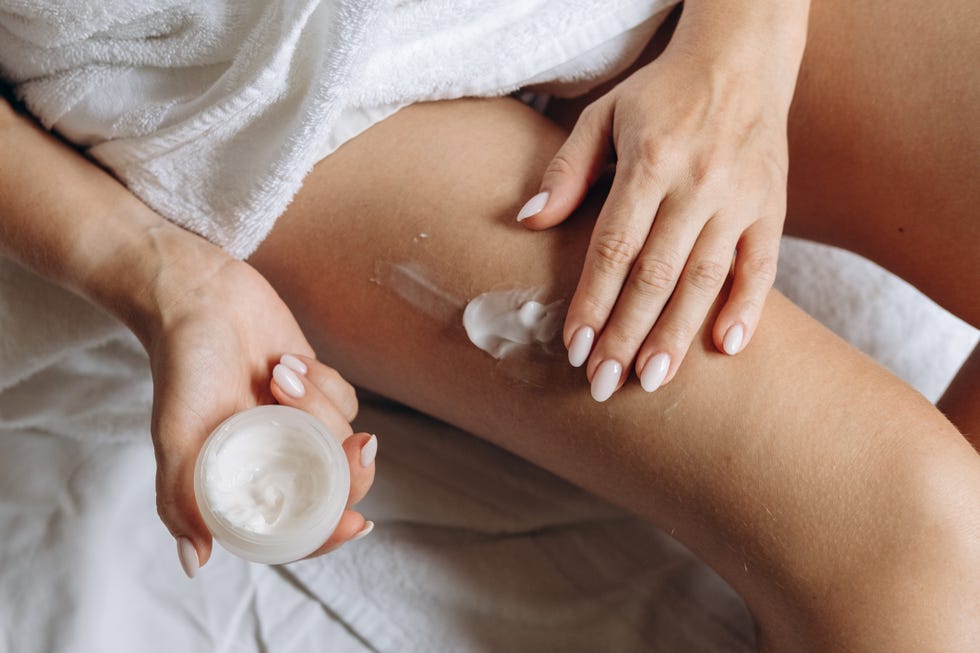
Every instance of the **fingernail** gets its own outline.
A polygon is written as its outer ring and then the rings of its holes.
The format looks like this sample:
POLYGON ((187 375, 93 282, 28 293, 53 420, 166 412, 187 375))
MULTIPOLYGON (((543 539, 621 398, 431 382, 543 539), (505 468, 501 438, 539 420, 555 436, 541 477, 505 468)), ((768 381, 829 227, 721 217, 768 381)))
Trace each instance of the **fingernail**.
POLYGON ((374 462, 378 448, 378 439, 373 433, 368 441, 361 447, 360 460, 362 467, 367 468, 374 462))
POLYGON ((641 385, 645 391, 652 392, 656 390, 662 385, 670 366, 670 356, 666 353, 659 353, 651 358, 646 364, 640 376, 641 385))
POLYGON ((294 398, 302 398, 305 394, 305 388, 299 378, 294 371, 282 364, 277 364, 273 370, 273 377, 282 390, 294 398))
POLYGON ((347 542, 352 542, 362 538, 366 536, 372 532, 374 528, 374 522, 369 520, 370 521, 366 521, 364 527, 355 535, 347 542))
POLYGON ((591 390, 592 397, 598 402, 604 402, 614 393, 621 377, 622 367, 620 363, 614 360, 610 359, 601 363, 597 369, 592 381, 591 390))
POLYGON ((723 347, 724 351, 729 355, 735 355, 741 350, 744 334, 744 330, 741 324, 737 323, 730 327, 724 338, 723 347))
POLYGON ((526 202, 517 215, 517 221, 520 222, 527 218, 535 215, 541 212, 546 205, 549 198, 550 192, 544 191, 534 196, 526 202))
POLYGON ((187 577, 193 579, 199 568, 199 559, 196 550, 191 542, 188 538, 182 536, 177 538, 177 548, 179 560, 182 568, 187 577))
POLYGON ((308 369, 306 364, 295 356, 289 354, 285 354, 280 358, 280 363, 300 374, 307 375, 308 369))
POLYGON ((568 351, 568 357, 570 364, 574 367, 580 367, 587 359, 592 348, 595 336, 595 332, 591 327, 583 326, 576 331, 571 341, 568 351))

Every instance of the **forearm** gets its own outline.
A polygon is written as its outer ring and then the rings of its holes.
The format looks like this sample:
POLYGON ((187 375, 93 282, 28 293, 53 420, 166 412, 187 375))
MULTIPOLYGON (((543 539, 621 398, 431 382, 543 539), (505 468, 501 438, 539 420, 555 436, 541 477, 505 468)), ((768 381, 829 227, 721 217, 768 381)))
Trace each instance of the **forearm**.
POLYGON ((742 76, 762 74, 784 97, 787 108, 792 97, 806 41, 810 0, 686 0, 680 20, 669 49, 681 50, 706 62, 713 67, 742 76))
POLYGON ((173 289, 167 270, 187 272, 220 264, 223 251, 163 219, 141 202, 117 180, 76 151, 39 127, 36 123, 0 97, 0 209, 0 252, 34 271, 100 305, 135 330, 154 318, 173 289))

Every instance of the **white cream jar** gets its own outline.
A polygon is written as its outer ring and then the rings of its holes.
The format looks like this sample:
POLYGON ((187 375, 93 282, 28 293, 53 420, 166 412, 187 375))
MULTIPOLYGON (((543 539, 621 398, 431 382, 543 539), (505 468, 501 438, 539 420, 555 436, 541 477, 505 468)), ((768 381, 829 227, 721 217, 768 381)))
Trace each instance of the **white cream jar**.
POLYGON ((215 540, 233 554, 255 562, 277 564, 298 560, 317 550, 336 528, 346 506, 350 488, 350 476, 346 456, 339 442, 318 419, 299 409, 278 405, 265 405, 234 414, 219 425, 206 440, 197 459, 194 477, 196 501, 203 519, 215 540))

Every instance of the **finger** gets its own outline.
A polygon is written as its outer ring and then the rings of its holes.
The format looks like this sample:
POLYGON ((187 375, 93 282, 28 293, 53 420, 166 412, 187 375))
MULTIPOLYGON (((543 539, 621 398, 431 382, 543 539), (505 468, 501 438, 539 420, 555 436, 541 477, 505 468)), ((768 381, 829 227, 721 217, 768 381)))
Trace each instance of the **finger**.
POLYGON ((721 221, 709 221, 692 249, 680 279, 669 301, 644 342, 637 356, 636 372, 643 388, 651 393, 673 378, 723 286, 731 268, 736 236, 720 228, 721 221))
MULTIPOLYGON (((301 409, 320 419, 341 444, 354 432, 338 409, 317 384, 312 383, 304 374, 300 374, 281 363, 274 366, 270 389, 274 398, 281 404, 301 409)), ((310 366, 310 373, 314 368, 310 366)))
POLYGON ((734 279, 731 292, 716 320, 713 331, 713 340, 719 350, 730 355, 737 354, 745 348, 754 334, 767 298, 775 279, 779 252, 780 234, 764 223, 758 222, 746 230, 739 242, 734 265, 734 279))
POLYGON ((589 189, 598 178, 610 160, 613 150, 611 135, 611 103, 600 99, 583 110, 567 139, 545 170, 539 192, 522 207, 517 216, 517 220, 532 229, 545 229, 564 221, 581 203, 589 189))
POLYGON ((345 510, 337 527, 321 547, 305 558, 313 558, 331 552, 346 543, 366 536, 373 530, 374 522, 366 521, 360 513, 352 510, 345 510))
POLYGON ((629 367, 674 290, 692 248, 706 220, 702 217, 707 211, 685 197, 673 196, 666 198, 661 205, 641 251, 632 266, 612 314, 606 324, 588 363, 587 373, 592 380, 593 397, 602 402, 621 387, 628 375, 629 367), (609 371, 618 366, 623 372, 617 379, 609 371))
POLYGON ((281 358, 280 362, 299 374, 305 375, 332 402, 347 421, 351 422, 356 418, 359 408, 356 392, 353 386, 349 383, 334 369, 313 358, 301 355, 284 354, 281 358))
POLYGON ((378 449, 378 440, 376 436, 368 433, 359 433, 347 439, 343 444, 350 469, 351 479, 350 493, 347 506, 350 507, 358 503, 367 493, 373 483, 375 472, 375 459, 378 449))
MULTIPOLYGON (((354 434, 350 426, 339 414, 335 407, 320 390, 318 386, 301 374, 297 373, 283 364, 278 364, 273 371, 273 378, 270 384, 273 394, 280 403, 301 409, 320 419, 336 437, 344 449, 349 465, 351 477, 351 485, 348 506, 353 505, 364 497, 373 482, 375 465, 374 461, 379 446, 376 436, 366 433, 354 434), (300 386, 304 389, 299 397, 295 396, 300 386)), ((309 366, 311 373, 314 368, 309 366)))
MULTIPOLYGON (((625 171, 614 176, 610 191, 597 219, 586 254, 578 285, 570 301, 563 332, 564 343, 569 352, 569 362, 575 367, 581 366, 588 358, 595 335, 601 332, 613 310, 632 265, 650 230, 661 196, 651 185, 625 171)), ((590 379, 594 370, 589 371, 590 379)))
POLYGON ((155 388, 156 394, 154 401, 151 428, 157 465, 156 480, 156 500, 159 517, 177 541, 177 552, 180 563, 188 577, 193 578, 200 567, 208 561, 212 551, 212 538, 199 512, 194 491, 194 469, 198 453, 209 432, 217 424, 202 424, 170 393, 164 393, 155 388))

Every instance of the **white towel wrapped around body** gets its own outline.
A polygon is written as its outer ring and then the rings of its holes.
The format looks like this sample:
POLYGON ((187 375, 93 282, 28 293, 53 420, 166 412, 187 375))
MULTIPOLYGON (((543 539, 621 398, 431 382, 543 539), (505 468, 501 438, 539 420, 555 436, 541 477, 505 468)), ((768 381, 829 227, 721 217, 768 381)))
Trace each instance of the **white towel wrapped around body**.
POLYGON ((322 0, 152 1, 96 0, 67 4, 54 0, 0 0, 0 71, 42 123, 84 147, 155 211, 244 259, 255 249, 300 187, 304 177, 337 139, 333 129, 344 109, 396 108, 417 101, 506 94, 531 83, 559 82, 575 93, 626 65, 678 0, 322 0), (646 30, 634 39, 616 39, 641 24, 646 30))

